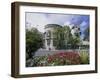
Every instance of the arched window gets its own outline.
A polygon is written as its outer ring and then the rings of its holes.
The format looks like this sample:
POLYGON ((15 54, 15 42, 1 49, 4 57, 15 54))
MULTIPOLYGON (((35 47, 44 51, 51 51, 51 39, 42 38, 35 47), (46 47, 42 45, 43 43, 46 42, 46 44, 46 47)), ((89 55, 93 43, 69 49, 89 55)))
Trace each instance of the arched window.
POLYGON ((46 36, 50 38, 51 36, 51 31, 49 29, 46 33, 46 36))

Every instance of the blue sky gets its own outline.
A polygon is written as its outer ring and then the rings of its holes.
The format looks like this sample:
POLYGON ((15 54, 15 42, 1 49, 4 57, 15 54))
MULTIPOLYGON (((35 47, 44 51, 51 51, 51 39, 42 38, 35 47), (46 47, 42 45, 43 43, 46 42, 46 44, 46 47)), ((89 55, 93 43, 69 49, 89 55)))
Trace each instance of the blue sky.
POLYGON ((26 12, 25 16, 26 14, 25 18, 26 16, 26 23, 25 21, 26 27, 36 27, 39 31, 44 32, 44 26, 47 24, 58 24, 63 26, 66 25, 71 25, 69 26, 75 25, 79 25, 80 27, 80 29, 83 35, 80 36, 84 36, 84 34, 83 33, 86 28, 89 27, 90 19, 89 20, 89 15, 83 15, 79 14, 81 15, 71 14, 55 14, 51 13, 53 14, 49 13, 38 13, 30 12, 26 12))

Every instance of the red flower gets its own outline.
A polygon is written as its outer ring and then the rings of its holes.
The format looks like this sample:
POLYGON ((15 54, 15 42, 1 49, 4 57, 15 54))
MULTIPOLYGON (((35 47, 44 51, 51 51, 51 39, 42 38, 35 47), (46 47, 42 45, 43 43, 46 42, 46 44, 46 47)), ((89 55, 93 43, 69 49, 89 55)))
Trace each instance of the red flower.
POLYGON ((78 53, 76 52, 71 52, 73 51, 69 52, 62 52, 58 53, 48 56, 47 61, 48 59, 48 63, 55 62, 55 60, 57 60, 62 63, 65 63, 67 61, 65 60, 70 61, 70 64, 80 64, 80 57, 78 53))

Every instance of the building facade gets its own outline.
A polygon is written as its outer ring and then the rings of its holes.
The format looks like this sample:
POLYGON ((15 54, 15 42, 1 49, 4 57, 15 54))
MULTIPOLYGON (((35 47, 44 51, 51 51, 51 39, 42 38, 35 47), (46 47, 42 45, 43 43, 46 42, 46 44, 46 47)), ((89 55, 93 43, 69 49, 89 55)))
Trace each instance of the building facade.
POLYGON ((45 27, 44 40, 44 46, 46 50, 55 50, 54 41, 53 42, 54 38, 53 34, 54 32, 54 28, 58 27, 62 27, 62 26, 55 24, 47 24, 45 27))
MULTIPOLYGON (((47 50, 55 50, 56 48, 54 45, 54 39, 55 41, 54 35, 54 31, 55 29, 54 28, 60 27, 61 29, 62 26, 55 24, 48 24, 45 26, 44 39, 44 48, 47 50)), ((78 26, 73 26, 71 29, 71 33, 74 38, 78 36, 80 37, 81 34, 80 29, 80 27, 78 26)), ((80 39, 81 39, 82 38, 80 38, 80 39)))

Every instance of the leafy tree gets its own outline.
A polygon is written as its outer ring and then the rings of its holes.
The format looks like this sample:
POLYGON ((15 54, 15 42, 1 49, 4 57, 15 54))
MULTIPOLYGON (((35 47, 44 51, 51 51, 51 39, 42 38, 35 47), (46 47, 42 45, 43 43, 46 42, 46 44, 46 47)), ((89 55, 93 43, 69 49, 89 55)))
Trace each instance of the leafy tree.
POLYGON ((70 27, 68 26, 64 26, 63 28, 64 36, 64 40, 66 45, 70 43, 70 40, 72 36, 70 27))
POLYGON ((78 46, 81 44, 80 35, 80 31, 79 30, 75 30, 75 32, 73 36, 72 35, 69 41, 71 41, 69 43, 71 44, 71 48, 75 49, 80 47, 78 46))
POLYGON ((68 27, 70 26, 65 26, 63 27, 55 27, 54 32, 54 39, 55 37, 54 41, 56 41, 54 43, 57 49, 65 49, 67 46, 68 43, 69 45, 70 41, 71 36, 72 37, 70 28, 68 27))
POLYGON ((63 46, 64 42, 64 35, 63 28, 61 27, 56 27, 54 30, 54 42, 55 40, 54 45, 55 45, 57 49, 63 49, 64 45, 63 46))
POLYGON ((80 34, 78 30, 77 29, 74 35, 72 35, 70 27, 66 25, 67 26, 63 26, 56 24, 48 24, 47 23, 46 28, 49 27, 53 27, 53 43, 56 49, 65 49, 69 47, 68 45, 70 45, 70 48, 72 48, 77 45, 79 45, 81 41, 80 40, 80 34))
POLYGON ((87 27, 87 28, 84 32, 85 35, 84 40, 90 41, 89 40, 89 27, 87 27))
POLYGON ((43 40, 42 33, 37 30, 36 28, 31 28, 33 29, 26 29, 26 52, 28 57, 27 56, 27 60, 29 58, 33 58, 32 57, 34 54, 34 52, 43 46, 43 40))

